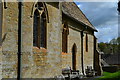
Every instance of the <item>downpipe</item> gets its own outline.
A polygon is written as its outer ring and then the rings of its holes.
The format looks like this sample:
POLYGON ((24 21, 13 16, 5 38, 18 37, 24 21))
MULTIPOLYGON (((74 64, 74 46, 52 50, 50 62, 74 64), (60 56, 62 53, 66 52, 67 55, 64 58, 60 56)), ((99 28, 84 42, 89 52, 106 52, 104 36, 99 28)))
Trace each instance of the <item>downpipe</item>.
POLYGON ((18 5, 19 12, 18 21, 18 67, 17 76, 17 80, 23 80, 21 79, 22 73, 22 8, 23 4, 22 6, 22 0, 19 0, 18 5))
POLYGON ((83 56, 83 39, 84 35, 82 30, 81 33, 81 59, 82 71, 83 75, 85 75, 84 73, 84 69, 83 56))
POLYGON ((83 75, 85 75, 85 74, 84 71, 85 73, 84 68, 84 55, 83 46, 83 42, 84 32, 87 28, 87 25, 81 32, 81 59, 82 71, 83 75))

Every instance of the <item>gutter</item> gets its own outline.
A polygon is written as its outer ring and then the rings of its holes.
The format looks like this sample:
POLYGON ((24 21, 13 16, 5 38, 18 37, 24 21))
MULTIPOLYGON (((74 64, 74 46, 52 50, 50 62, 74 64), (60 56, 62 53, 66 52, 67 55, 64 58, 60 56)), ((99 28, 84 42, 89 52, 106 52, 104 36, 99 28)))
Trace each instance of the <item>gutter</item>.
POLYGON ((18 21, 18 69, 17 76, 17 80, 21 80, 22 70, 22 8, 23 4, 22 6, 22 0, 19 0, 18 5, 19 12, 18 21))

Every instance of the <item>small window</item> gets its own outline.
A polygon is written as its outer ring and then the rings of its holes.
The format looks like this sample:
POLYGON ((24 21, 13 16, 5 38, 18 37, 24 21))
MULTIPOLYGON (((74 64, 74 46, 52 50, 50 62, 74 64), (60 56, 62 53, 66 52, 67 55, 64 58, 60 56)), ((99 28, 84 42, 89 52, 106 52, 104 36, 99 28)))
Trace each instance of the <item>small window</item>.
POLYGON ((77 47, 75 43, 74 44, 72 48, 72 66, 73 70, 76 70, 76 59, 77 47))
POLYGON ((88 34, 86 33, 85 43, 86 47, 85 45, 86 49, 85 47, 87 53, 88 51, 88 34))
POLYGON ((62 52, 63 52, 67 53, 67 49, 68 39, 69 30, 67 25, 66 24, 63 26, 62 39, 62 52))

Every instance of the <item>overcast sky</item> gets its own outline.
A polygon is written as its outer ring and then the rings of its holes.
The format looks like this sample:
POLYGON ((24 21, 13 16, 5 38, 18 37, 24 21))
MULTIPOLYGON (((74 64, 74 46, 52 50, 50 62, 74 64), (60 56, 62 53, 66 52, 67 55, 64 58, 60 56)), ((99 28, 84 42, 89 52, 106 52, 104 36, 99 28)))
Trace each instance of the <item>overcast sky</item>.
POLYGON ((98 42, 108 42, 112 39, 118 37, 118 15, 117 6, 117 2, 76 2, 76 3, 78 6, 83 12, 90 21, 95 27, 98 31, 99 32, 95 33, 96 37, 98 38, 98 42))

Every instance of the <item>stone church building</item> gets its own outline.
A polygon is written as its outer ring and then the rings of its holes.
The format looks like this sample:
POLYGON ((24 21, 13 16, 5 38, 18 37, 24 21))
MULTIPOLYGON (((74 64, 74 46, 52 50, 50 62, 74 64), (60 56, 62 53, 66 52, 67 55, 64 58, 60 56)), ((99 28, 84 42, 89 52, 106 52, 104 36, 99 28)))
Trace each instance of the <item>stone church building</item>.
POLYGON ((100 66, 99 63, 99 59, 97 63, 96 60, 97 59, 95 56, 97 48, 96 45, 96 38, 94 34, 97 31, 84 14, 78 7, 74 2, 24 2, 20 7, 19 2, 0 2, 0 66, 1 70, 0 72, 1 78, 17 78, 18 74, 18 69, 20 66, 21 77, 24 78, 51 78, 62 74, 62 69, 69 67, 73 70, 79 70, 80 74, 85 74, 85 70, 87 66, 91 66, 94 70, 98 71, 100 66), (21 62, 19 66, 19 61, 21 62), (21 56, 21 58, 18 57, 21 56))

